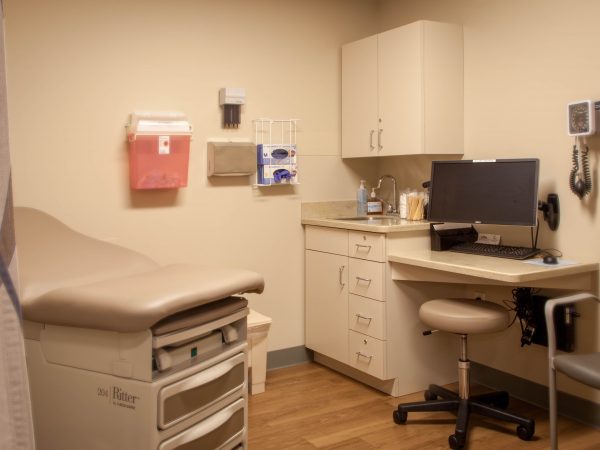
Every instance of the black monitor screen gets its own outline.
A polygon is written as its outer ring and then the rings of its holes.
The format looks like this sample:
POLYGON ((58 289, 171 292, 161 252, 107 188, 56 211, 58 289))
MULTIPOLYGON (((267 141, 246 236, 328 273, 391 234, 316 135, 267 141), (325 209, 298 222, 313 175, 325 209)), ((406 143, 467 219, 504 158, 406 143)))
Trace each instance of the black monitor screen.
POLYGON ((529 226, 536 226, 539 159, 506 159, 504 160, 484 160, 436 161, 432 161, 431 187, 428 211, 428 220, 438 222, 472 223, 529 226))

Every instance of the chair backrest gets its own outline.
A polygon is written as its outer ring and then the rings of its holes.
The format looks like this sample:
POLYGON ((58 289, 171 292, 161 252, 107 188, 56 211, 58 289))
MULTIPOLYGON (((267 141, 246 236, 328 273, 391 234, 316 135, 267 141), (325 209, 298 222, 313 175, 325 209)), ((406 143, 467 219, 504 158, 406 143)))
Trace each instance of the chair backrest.
POLYGON ((593 299, 600 302, 600 298, 593 294, 586 292, 580 293, 554 298, 547 301, 544 308, 546 322, 547 326, 548 344, 548 351, 549 357, 551 360, 556 353, 556 338, 555 327, 549 325, 554 323, 554 311, 557 306, 562 305, 566 305, 593 299))

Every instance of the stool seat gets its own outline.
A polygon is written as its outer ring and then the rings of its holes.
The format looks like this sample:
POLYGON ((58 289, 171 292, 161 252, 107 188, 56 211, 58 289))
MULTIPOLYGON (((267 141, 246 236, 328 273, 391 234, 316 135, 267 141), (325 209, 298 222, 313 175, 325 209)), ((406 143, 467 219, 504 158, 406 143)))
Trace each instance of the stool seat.
POLYGON ((394 423, 405 424, 409 412, 451 411, 456 413, 455 432, 447 438, 450 449, 457 450, 465 447, 470 414, 476 414, 517 424, 517 436, 523 440, 530 440, 535 432, 535 420, 515 414, 506 409, 509 402, 509 394, 503 391, 471 396, 469 384, 470 364, 467 353, 467 340, 469 334, 489 333, 503 330, 509 326, 509 311, 500 305, 480 300, 461 298, 455 299, 444 298, 426 301, 419 309, 419 317, 425 324, 433 329, 459 334, 460 342, 460 355, 458 361, 458 392, 454 392, 440 386, 431 384, 425 392, 425 401, 399 404, 393 415, 394 423))
POLYGON ((425 302, 419 309, 419 318, 427 325, 433 329, 460 334, 473 334, 497 332, 506 329, 509 324, 509 311, 500 305, 490 302, 471 299, 460 299, 436 299, 425 302))

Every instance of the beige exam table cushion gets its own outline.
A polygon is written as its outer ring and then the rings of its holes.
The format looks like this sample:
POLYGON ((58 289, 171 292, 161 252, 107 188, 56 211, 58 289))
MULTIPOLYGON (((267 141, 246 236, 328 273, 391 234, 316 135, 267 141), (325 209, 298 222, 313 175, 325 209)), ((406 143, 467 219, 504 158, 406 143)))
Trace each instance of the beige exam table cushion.
POLYGON ((25 319, 42 323, 125 332, 135 332, 147 329, 162 319, 176 313, 239 293, 262 292, 264 285, 263 277, 255 272, 237 269, 220 269, 180 264, 161 267, 148 258, 134 251, 79 234, 45 213, 29 208, 15 208, 23 315, 25 319))

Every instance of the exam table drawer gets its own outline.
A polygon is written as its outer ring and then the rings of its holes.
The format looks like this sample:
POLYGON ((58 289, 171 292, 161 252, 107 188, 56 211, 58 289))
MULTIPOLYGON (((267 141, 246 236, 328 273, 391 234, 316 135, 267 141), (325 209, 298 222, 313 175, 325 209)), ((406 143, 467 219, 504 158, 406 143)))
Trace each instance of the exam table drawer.
POLYGON ((182 380, 166 386, 159 391, 158 398, 158 425, 160 429, 165 429, 205 409, 228 396, 235 394, 241 395, 245 386, 246 361, 244 353, 240 353, 230 358, 182 380))
POLYGON ((385 341, 380 340, 351 330, 349 332, 349 361, 351 366, 378 378, 384 379, 384 369, 385 341))
POLYGON ((385 262, 385 235, 378 233, 361 232, 355 231, 348 231, 348 253, 350 257, 363 259, 380 262, 385 262))
POLYGON ((349 291, 350 293, 379 300, 383 300, 384 284, 384 269, 385 265, 381 263, 351 258, 349 261, 349 291))
POLYGON ((235 448, 242 443, 245 433, 244 417, 246 413, 244 399, 239 399, 200 422, 160 444, 157 450, 184 450, 211 449, 226 450, 235 448))
POLYGON ((362 297, 351 294, 349 296, 349 310, 348 325, 350 329, 379 339, 385 339, 384 322, 385 303, 384 302, 362 297))

